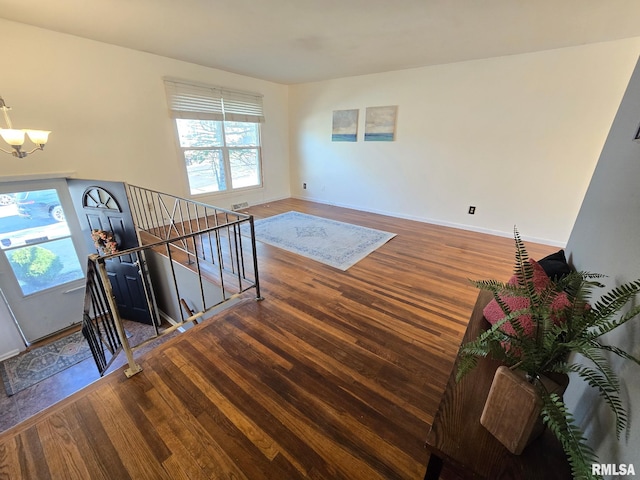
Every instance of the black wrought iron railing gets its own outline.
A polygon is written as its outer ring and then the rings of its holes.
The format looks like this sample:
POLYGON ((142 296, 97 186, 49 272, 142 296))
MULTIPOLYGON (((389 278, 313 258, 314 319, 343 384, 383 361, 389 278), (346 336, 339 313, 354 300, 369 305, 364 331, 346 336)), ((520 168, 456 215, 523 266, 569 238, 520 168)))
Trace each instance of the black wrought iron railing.
POLYGON ((256 297, 260 298, 260 291, 255 243, 253 216, 228 210, 137 186, 126 185, 135 226, 138 232, 141 244, 156 241, 164 241, 172 248, 167 250, 167 255, 171 255, 171 251, 180 251, 186 254, 186 263, 195 266, 201 274, 200 261, 216 266, 209 274, 217 273, 217 277, 224 287, 230 279, 234 282, 233 290, 242 292, 252 288, 256 288, 256 297))
POLYGON ((102 376, 121 350, 122 346, 117 332, 117 328, 104 286, 97 269, 95 258, 89 258, 87 264, 85 295, 82 328, 82 332, 89 344, 96 366, 102 376))
POLYGON ((256 299, 261 299, 256 251, 254 223, 252 216, 215 207, 140 187, 127 185, 130 207, 140 246, 107 255, 90 255, 88 261, 83 328, 99 370, 102 375, 120 351, 125 350, 129 367, 125 372, 129 377, 141 370, 135 361, 133 352, 159 336, 166 335, 190 322, 196 322, 227 302, 254 288, 256 299), (135 259, 155 334, 133 346, 129 342, 107 270, 108 262, 124 258, 135 259))

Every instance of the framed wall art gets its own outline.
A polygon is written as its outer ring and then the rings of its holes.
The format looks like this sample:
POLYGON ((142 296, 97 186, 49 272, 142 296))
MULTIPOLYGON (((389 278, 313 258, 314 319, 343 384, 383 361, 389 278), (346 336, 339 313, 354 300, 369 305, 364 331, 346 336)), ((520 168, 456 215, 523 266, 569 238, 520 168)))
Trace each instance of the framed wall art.
POLYGON ((397 106, 384 106, 380 107, 370 107, 366 108, 366 119, 364 141, 395 141, 395 135, 397 111, 397 106))
POLYGON ((357 142, 357 134, 359 110, 357 109, 353 109, 351 110, 337 110, 333 111, 332 141, 351 142, 357 142))

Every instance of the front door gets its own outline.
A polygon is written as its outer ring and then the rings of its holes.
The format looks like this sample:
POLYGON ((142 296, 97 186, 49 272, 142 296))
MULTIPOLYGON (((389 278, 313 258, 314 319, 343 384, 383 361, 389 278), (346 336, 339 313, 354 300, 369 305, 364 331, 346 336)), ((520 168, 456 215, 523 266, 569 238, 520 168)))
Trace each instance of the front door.
MULTIPOLYGON (((113 236, 116 242, 118 251, 138 247, 139 245, 126 193, 125 184, 121 182, 112 182, 69 179, 67 183, 78 217, 89 252, 94 253, 98 251, 91 234, 92 231, 99 230, 113 236)), ((120 316, 125 319, 148 324, 153 324, 146 292, 140 273, 140 259, 138 254, 128 254, 105 261, 120 316)))
POLYGON ((77 241, 80 237, 80 230, 64 179, 0 183, 0 284, 0 288, 9 305, 27 345, 82 321, 82 311, 84 299, 84 266, 81 259, 86 255, 83 244, 77 241))

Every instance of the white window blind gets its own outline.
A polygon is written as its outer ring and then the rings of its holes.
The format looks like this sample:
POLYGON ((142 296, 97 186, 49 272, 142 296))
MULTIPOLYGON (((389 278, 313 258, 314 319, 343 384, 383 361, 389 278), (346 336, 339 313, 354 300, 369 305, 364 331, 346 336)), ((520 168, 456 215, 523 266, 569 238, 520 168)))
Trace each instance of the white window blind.
POLYGON ((170 116, 174 118, 263 123, 264 119, 262 95, 255 93, 233 90, 227 88, 191 83, 174 79, 164 78, 170 116))

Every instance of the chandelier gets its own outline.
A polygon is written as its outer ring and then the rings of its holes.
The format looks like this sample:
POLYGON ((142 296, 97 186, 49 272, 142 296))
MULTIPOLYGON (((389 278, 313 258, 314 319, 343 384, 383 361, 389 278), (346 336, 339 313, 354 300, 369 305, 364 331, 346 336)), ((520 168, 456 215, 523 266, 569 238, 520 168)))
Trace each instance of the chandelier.
POLYGON ((18 158, 23 158, 37 150, 42 150, 47 142, 50 131, 22 129, 24 130, 13 129, 12 123, 7 112, 11 108, 6 106, 4 100, 0 96, 0 108, 3 112, 7 128, 0 128, 0 136, 11 146, 13 150, 9 151, 0 148, 0 151, 10 154, 18 158), (22 147, 25 141, 25 134, 29 137, 30 141, 36 146, 31 151, 23 151, 22 147))

